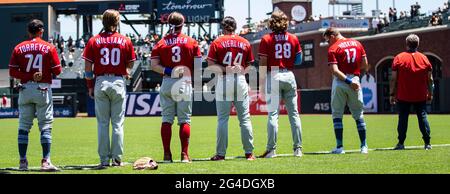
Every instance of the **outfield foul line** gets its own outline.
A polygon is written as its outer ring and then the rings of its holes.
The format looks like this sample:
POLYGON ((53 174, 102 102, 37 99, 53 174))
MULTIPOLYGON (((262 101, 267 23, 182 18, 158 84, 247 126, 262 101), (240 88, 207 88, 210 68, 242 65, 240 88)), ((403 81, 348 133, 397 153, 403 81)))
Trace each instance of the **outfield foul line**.
MULTIPOLYGON (((87 165, 81 165, 77 166, 75 165, 61 166, 57 166, 61 169, 58 171, 65 170, 103 170, 99 168, 98 169, 98 164, 89 164, 87 165)), ((302 154, 307 155, 330 154, 332 153, 329 151, 319 151, 317 152, 305 152, 302 154)), ((374 148, 368 150, 370 151, 390 151, 394 148, 390 147, 388 148, 374 148)), ((423 146, 405 146, 405 150, 408 150, 423 149, 423 146)), ((20 170, 16 167, 12 167, 8 168, 0 168, 0 171, 20 171, 20 170)), ((226 160, 242 159, 246 157, 240 156, 233 156, 231 157, 226 157, 226 160)), ((40 167, 29 167, 29 172, 40 172, 40 167)), ((198 158, 196 159, 192 159, 192 161, 210 161, 210 158, 198 158)), ((450 147, 450 144, 438 144, 436 145, 431 145, 434 147, 450 147)), ((277 157, 291 157, 294 155, 292 154, 277 154, 277 157)), ((358 150, 345 150, 346 153, 358 153, 360 152, 359 148, 358 150)), ((124 166, 132 165, 133 163, 124 162, 124 166)), ((157 161, 158 164, 169 164, 162 161, 157 161)), ((174 163, 181 163, 181 161, 179 160, 174 160, 174 163)), ((21 171, 22 172, 28 172, 26 171, 21 171)))

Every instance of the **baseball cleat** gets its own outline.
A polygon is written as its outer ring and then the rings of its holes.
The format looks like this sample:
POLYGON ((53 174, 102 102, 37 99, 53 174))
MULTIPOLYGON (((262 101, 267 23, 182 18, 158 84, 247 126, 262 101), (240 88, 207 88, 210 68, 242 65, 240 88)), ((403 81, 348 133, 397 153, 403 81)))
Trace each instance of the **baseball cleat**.
POLYGON ((214 161, 224 161, 225 160, 225 156, 216 155, 214 156, 209 160, 214 161))
POLYGON ((302 149, 303 148, 296 148, 294 151, 294 156, 297 157, 302 157, 303 156, 302 149))
POLYGON ((426 144, 424 147, 425 150, 431 150, 432 148, 431 144, 426 144))
POLYGON ((120 161, 122 160, 117 159, 113 159, 112 162, 112 166, 115 167, 120 167, 124 166, 123 162, 120 161))
POLYGON ((50 159, 45 159, 45 158, 41 160, 41 171, 50 172, 58 171, 59 169, 50 162, 50 159))
POLYGON ((360 153, 363 154, 368 154, 368 147, 366 146, 362 146, 360 150, 360 153))
POLYGON ((164 158, 163 162, 166 163, 173 163, 172 157, 171 153, 164 153, 164 158))
POLYGON ((104 169, 110 166, 109 162, 102 162, 96 167, 99 169, 104 169))
POLYGON ((23 159, 25 160, 20 160, 19 170, 23 171, 27 171, 28 169, 28 163, 27 159, 23 159))
POLYGON ((189 154, 184 153, 183 151, 181 154, 181 162, 184 163, 191 163, 191 161, 188 155, 189 154))
POLYGON ((247 153, 246 152, 245 157, 248 161, 252 161, 257 159, 256 158, 253 154, 254 153, 247 153))
POLYGON ((404 150, 405 148, 406 147, 402 144, 398 144, 392 149, 395 150, 404 150))
POLYGON ((342 147, 337 148, 339 147, 336 148, 331 151, 331 154, 345 154, 344 148, 342 147))
POLYGON ((271 151, 266 150, 260 157, 261 158, 272 158, 276 157, 276 153, 275 150, 269 150, 271 151))

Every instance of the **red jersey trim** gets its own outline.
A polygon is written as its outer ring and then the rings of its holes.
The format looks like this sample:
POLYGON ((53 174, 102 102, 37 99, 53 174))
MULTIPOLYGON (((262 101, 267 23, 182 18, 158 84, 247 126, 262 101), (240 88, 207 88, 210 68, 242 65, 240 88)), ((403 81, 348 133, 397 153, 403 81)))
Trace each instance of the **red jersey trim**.
POLYGON ((127 62, 129 62, 136 61, 138 59, 132 59, 127 62))
POLYGON ((61 65, 57 65, 57 66, 52 67, 52 69, 55 68, 61 67, 61 65))
POLYGON ((153 57, 150 58, 152 59, 159 59, 161 57, 157 56, 153 56, 153 57))
POLYGON ((94 61, 84 56, 82 56, 82 58, 92 63, 94 63, 94 61))
POLYGON ((17 65, 7 65, 10 67, 20 67, 17 65))
POLYGON ((268 56, 268 54, 260 53, 258 53, 258 55, 263 56, 268 56))
POLYGON ((204 56, 194 56, 194 58, 202 58, 204 56))

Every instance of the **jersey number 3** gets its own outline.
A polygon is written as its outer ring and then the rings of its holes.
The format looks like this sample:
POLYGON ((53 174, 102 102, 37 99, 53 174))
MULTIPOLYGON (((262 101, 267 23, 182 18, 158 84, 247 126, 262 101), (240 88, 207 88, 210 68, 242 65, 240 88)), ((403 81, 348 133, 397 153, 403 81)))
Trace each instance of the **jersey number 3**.
POLYGON ((176 46, 172 47, 172 61, 175 63, 177 63, 181 61, 181 48, 179 46, 176 46))

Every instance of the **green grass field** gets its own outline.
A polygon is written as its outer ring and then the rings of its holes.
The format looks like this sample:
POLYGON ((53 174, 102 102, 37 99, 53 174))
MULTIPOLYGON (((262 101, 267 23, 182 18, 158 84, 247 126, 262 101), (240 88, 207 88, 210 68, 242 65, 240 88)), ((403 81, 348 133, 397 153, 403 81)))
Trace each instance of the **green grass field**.
MULTIPOLYGON (((350 153, 343 155, 319 154, 305 154, 302 158, 288 157, 281 157, 270 159, 258 159, 254 161, 250 161, 240 158, 219 162, 205 161, 195 161, 189 164, 176 163, 168 164, 159 164, 159 169, 152 171, 133 171, 131 164, 118 168, 109 168, 105 170, 72 170, 66 169, 56 173, 87 173, 91 174, 103 173, 112 174, 119 173, 204 174, 218 173, 233 174, 256 174, 260 173, 277 174, 341 173, 359 174, 372 173, 378 174, 417 173, 450 173, 450 147, 444 146, 436 146, 428 152, 422 149, 410 149, 402 151, 372 151, 367 155, 356 153, 350 153)), ((73 166, 98 164, 96 119, 91 118, 55 119, 53 132, 52 161, 56 166, 73 166)), ((145 118, 127 118, 125 125, 125 150, 124 161, 131 163, 140 157, 149 156, 161 162, 163 154, 160 133, 160 117, 147 117, 145 118)), ((307 153, 331 150, 335 145, 332 121, 330 115, 306 115, 301 117, 303 130, 303 151, 307 153)), ((212 157, 215 153, 216 117, 197 117, 192 118, 192 126, 190 144, 190 157, 196 159, 212 157)), ((382 148, 393 147, 396 143, 396 131, 397 115, 367 115, 366 120, 368 127, 368 140, 369 148, 382 148)), ((0 123, 0 140, 1 144, 0 159, 0 168, 18 167, 17 133, 18 119, 2 119, 0 123)), ((445 144, 450 144, 450 115, 430 115, 429 119, 431 127, 432 145, 445 144)), ((280 116, 277 154, 292 154, 292 142, 289 124, 286 116, 280 116)), ((266 141, 266 116, 253 116, 252 120, 254 129, 255 154, 259 155, 264 152, 266 141)), ((230 117, 229 142, 227 157, 243 155, 237 118, 230 117)), ((346 150, 352 150, 359 149, 359 140, 354 122, 348 114, 344 120, 344 146, 346 150)), ((30 143, 28 151, 28 159, 31 167, 40 166, 41 150, 36 120, 30 136, 30 143)), ((415 116, 411 114, 406 146, 424 146, 415 116)), ((180 145, 178 135, 178 128, 173 127, 172 150, 175 159, 179 161, 180 145)), ((27 172, 7 171, 13 173, 37 173, 27 172)))

